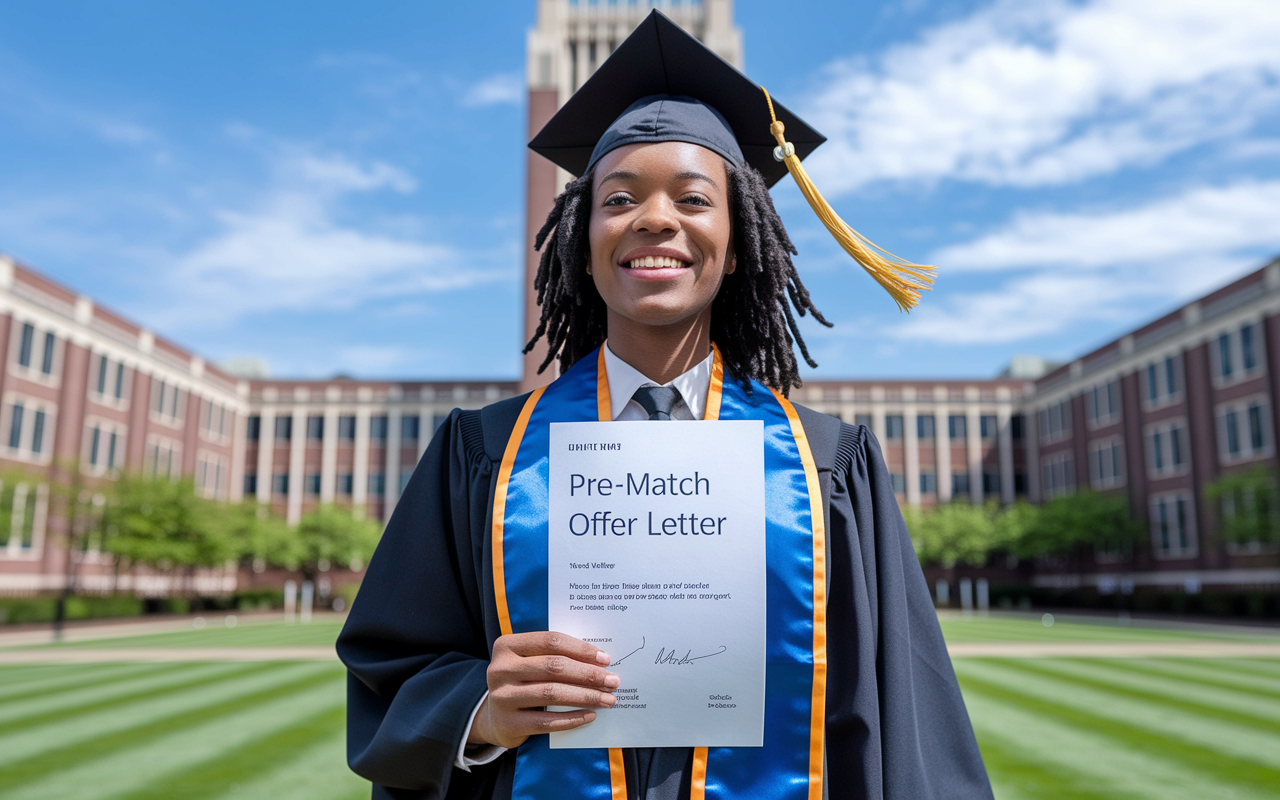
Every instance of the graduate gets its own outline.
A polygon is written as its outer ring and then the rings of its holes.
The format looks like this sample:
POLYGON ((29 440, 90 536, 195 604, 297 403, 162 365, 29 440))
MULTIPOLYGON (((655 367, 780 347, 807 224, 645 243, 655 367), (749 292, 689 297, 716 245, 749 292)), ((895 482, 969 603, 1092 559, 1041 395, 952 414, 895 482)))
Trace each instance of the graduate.
POLYGON ((795 347, 811 366, 794 314, 820 316, 792 263, 793 248, 767 189, 789 173, 842 246, 907 310, 928 285, 930 271, 879 253, 830 210, 799 164, 823 137, 655 10, 551 120, 530 146, 574 175, 535 240, 542 254, 536 285, 542 316, 532 343, 544 338, 561 376, 546 388, 475 411, 455 411, 436 432, 387 526, 337 645, 349 674, 348 757, 352 770, 374 782, 373 798, 677 800, 989 798, 991 790, 925 583, 872 432, 792 404, 785 396, 800 383, 795 347), (611 655, 572 636, 547 630, 547 441, 551 421, 694 420, 761 419, 765 429, 767 602, 764 746, 756 748, 549 749, 547 733, 588 725, 615 702, 611 655))

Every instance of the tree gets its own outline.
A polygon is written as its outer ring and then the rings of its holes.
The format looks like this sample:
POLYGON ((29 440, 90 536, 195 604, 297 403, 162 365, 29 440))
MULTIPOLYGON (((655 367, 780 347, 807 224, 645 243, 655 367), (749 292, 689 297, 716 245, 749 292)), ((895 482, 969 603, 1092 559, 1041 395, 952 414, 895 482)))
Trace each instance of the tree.
POLYGON ((985 563, 990 552, 998 547, 1001 530, 995 521, 1000 511, 995 505, 976 506, 963 502, 954 502, 928 510, 912 507, 904 508, 904 517, 919 559, 922 564, 951 568, 959 562, 980 567, 985 563))
POLYGON ((1016 552, 1023 557, 1058 555, 1067 556, 1080 555, 1081 551, 1090 547, 1097 551, 1125 553, 1141 535, 1141 526, 1130 514, 1128 501, 1123 495, 1083 490, 1073 495, 1055 498, 1042 507, 1017 541, 1016 552))
POLYGON ((241 544, 225 521, 225 506, 197 495, 192 481, 185 479, 181 481, 125 474, 115 481, 102 513, 103 549, 118 556, 127 567, 142 565, 171 574, 182 568, 188 579, 187 591, 194 595, 194 571, 201 567, 218 567, 239 558, 241 544))
POLYGON ((1229 542, 1240 545, 1256 545, 1280 544, 1280 488, 1275 471, 1259 463, 1246 471, 1223 475, 1204 488, 1205 497, 1219 506, 1222 533, 1229 542))
POLYGON ((381 526, 375 521, 354 515, 351 511, 326 504, 319 506, 304 516, 292 532, 298 549, 294 564, 286 566, 300 570, 306 580, 314 580, 319 572, 327 571, 331 566, 359 570, 372 554, 381 535, 381 526))

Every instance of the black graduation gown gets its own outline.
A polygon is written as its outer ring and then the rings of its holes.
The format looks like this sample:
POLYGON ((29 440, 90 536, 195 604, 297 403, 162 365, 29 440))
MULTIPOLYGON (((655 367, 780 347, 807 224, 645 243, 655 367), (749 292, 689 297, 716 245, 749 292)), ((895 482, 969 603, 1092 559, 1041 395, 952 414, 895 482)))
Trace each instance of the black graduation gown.
MULTIPOLYGON (((374 782, 373 798, 475 800, 508 800, 515 764, 515 751, 467 773, 452 766, 471 712, 484 693, 490 646, 500 633, 494 598, 490 538, 494 478, 525 396, 472 411, 455 410, 438 430, 407 486, 379 544, 337 644, 338 653, 348 668, 348 759, 352 770, 374 782)), ((828 797, 897 800, 992 797, 988 780, 921 571, 895 498, 879 447, 870 430, 797 406, 812 448, 826 505, 829 554, 826 785, 828 797)))

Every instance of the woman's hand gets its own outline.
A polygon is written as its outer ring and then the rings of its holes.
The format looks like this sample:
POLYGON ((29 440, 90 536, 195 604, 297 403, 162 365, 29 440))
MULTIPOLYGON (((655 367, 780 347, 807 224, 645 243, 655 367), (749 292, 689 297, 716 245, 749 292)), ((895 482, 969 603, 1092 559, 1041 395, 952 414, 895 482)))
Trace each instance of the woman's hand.
POLYGON ((596 713, 587 709, 612 707, 616 701, 611 692, 620 685, 620 677, 604 669, 610 664, 610 657, 596 646, 565 634, 554 632, 532 632, 500 636, 495 642, 487 675, 489 693, 476 714, 467 743, 496 745, 507 748, 517 747, 531 735, 569 730, 594 721, 596 713), (576 710, 560 712, 545 711, 543 707, 551 705, 570 706, 576 710))

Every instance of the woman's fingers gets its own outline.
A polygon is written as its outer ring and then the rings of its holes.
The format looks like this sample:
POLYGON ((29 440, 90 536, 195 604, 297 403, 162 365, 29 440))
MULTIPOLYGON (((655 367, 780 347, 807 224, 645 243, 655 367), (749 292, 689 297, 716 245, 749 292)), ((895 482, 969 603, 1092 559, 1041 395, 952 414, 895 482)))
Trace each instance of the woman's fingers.
POLYGON ((616 699, 611 693, 568 684, 547 682, 548 683, 524 683, 503 685, 490 692, 491 699, 501 707, 520 710, 550 706, 569 706, 581 708, 610 708, 616 703, 616 699))
POLYGON ((543 682, 563 683, 612 691, 620 685, 619 677, 601 667, 590 665, 562 656, 534 656, 526 657, 506 658, 492 662, 489 675, 490 690, 497 684, 543 682))
POLYGON ((606 666, 610 665, 610 657, 604 651, 592 644, 562 633, 550 631, 506 635, 498 641, 507 640, 504 644, 515 654, 526 657, 537 656, 564 656, 588 664, 606 666))

